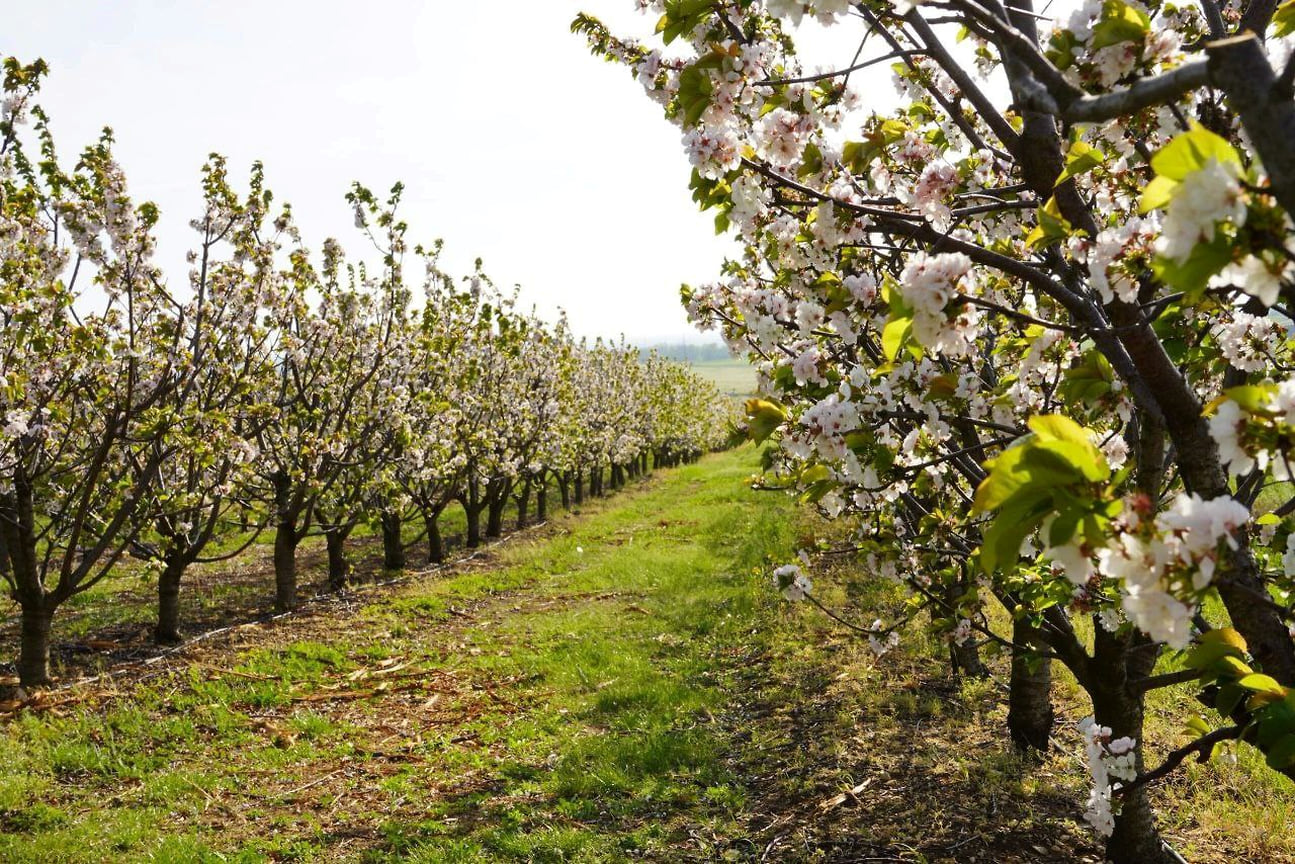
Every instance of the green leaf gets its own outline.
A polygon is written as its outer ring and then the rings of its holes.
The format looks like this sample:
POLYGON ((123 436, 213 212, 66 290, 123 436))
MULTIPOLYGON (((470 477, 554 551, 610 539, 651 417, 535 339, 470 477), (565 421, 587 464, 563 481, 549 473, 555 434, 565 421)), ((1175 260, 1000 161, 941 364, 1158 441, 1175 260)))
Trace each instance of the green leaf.
POLYGON ((1189 175, 1200 170, 1212 159, 1222 163, 1229 163, 1242 168, 1241 157, 1228 141, 1193 121, 1190 130, 1177 136, 1152 156, 1151 165, 1157 176, 1170 178, 1175 181, 1182 181, 1189 175))
POLYGON ((1234 684, 1228 683, 1220 687, 1215 698, 1215 706, 1217 711, 1224 716, 1230 716, 1245 698, 1246 691, 1234 684))
POLYGON ((1279 39, 1295 32, 1295 0, 1288 0, 1278 7, 1273 17, 1273 23, 1275 27, 1275 34, 1279 39))
POLYGON ((985 466, 990 472, 977 488, 973 502, 974 512, 987 512, 998 508, 1027 483, 1026 475, 1017 471, 1025 452, 1025 439, 1017 445, 1009 448, 993 459, 988 461, 985 466))
POLYGON ((752 440, 756 443, 761 443, 771 436, 777 427, 786 420, 786 413, 782 406, 767 400, 759 399, 751 399, 746 402, 745 409, 752 440))
POLYGON ((825 480, 830 477, 830 471, 825 465, 819 464, 807 469, 801 473, 801 483, 807 485, 825 480))
POLYGON ((1238 685, 1250 691, 1275 695, 1281 697, 1285 697, 1286 689, 1270 676, 1260 673, 1252 673, 1242 677, 1237 681, 1238 685))
POLYGON ((1021 496, 1015 499, 1010 506, 1005 506, 985 531, 980 552, 980 563, 985 572, 991 574, 1000 568, 1009 571, 1015 568, 1019 559, 1021 546, 1026 538, 1052 510, 1051 496, 1044 491, 1021 496))
POLYGON ((1060 512, 1050 525, 1048 541, 1049 545, 1054 547, 1067 544, 1075 535, 1082 513, 1078 508, 1070 508, 1060 512))
POLYGON ((1221 658, 1219 662, 1215 664, 1215 668, 1220 672, 1221 677, 1225 677, 1238 680, 1250 674, 1254 671, 1239 658, 1233 655, 1229 655, 1221 658))
POLYGON ((680 75, 678 95, 678 104, 683 113, 683 122, 685 126, 695 126, 710 104, 713 91, 711 77, 703 70, 701 62, 685 68, 680 75))
POLYGON ((1295 765, 1295 734, 1286 734, 1275 743, 1266 753, 1266 761, 1269 767, 1277 771, 1284 771, 1295 765))
POLYGON ((1144 189, 1140 197, 1139 206, 1140 213, 1145 214, 1153 210, 1166 207, 1176 193, 1179 185, 1179 181, 1163 176, 1157 176, 1152 179, 1144 189))
POLYGON ((1104 164, 1106 158, 1100 151, 1081 140, 1076 140, 1071 146, 1066 157, 1065 167, 1055 182, 1054 187, 1059 186, 1068 180, 1088 172, 1104 164))
POLYGON ((1066 460, 1087 479, 1094 482, 1103 482, 1109 478, 1111 471, 1104 455, 1092 441, 1088 431, 1064 415, 1033 415, 1028 421, 1029 428, 1036 434, 1047 450, 1066 460))
POLYGON ((834 481, 828 480, 821 480, 810 485, 800 497, 800 501, 803 503, 813 504, 818 502, 830 492, 834 491, 840 485, 834 481))
POLYGON ((1180 263, 1164 256, 1158 256, 1152 264, 1153 273, 1161 282, 1185 293, 1187 302, 1193 304, 1199 301, 1208 285, 1210 279, 1232 262, 1234 243, 1225 232, 1216 232, 1214 238, 1208 243, 1196 243, 1186 260, 1180 263))
POLYGON ((1273 389, 1262 385, 1243 385, 1223 390, 1223 396, 1237 403, 1240 408, 1250 414, 1259 414, 1267 412, 1273 396, 1273 389))
POLYGON ((1125 42, 1141 42, 1150 28, 1150 19, 1146 13, 1120 0, 1107 0, 1103 5, 1102 16, 1093 29, 1093 37, 1089 47, 1094 51, 1125 42))
POLYGON ((884 355, 888 361, 894 361, 912 333, 913 317, 900 317, 891 319, 884 327, 882 337, 882 344, 884 355))
POLYGON ((1243 636, 1233 628, 1229 627, 1212 629, 1200 637, 1199 642, 1204 645, 1209 644, 1220 644, 1229 646, 1236 649, 1239 654, 1243 654, 1248 650, 1248 646, 1243 636))
POLYGON ((1071 224, 1061 215, 1056 198, 1052 197, 1041 207, 1036 212, 1037 219, 1036 226, 1026 235, 1026 244, 1031 248, 1045 247, 1062 241, 1068 238, 1073 231, 1071 224))
POLYGON ((801 164, 797 171, 797 176, 802 179, 809 177, 818 173, 823 170, 823 161, 821 149, 815 143, 811 142, 804 148, 801 164))

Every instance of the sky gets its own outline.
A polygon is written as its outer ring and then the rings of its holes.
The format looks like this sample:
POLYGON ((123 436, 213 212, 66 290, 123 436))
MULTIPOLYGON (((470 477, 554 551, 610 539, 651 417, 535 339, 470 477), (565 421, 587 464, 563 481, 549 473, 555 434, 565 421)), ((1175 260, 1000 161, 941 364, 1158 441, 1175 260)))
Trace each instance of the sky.
POLYGON ((564 307, 578 336, 626 337, 639 344, 700 338, 688 324, 678 298, 679 285, 713 280, 731 243, 714 235, 711 216, 698 211, 687 188, 689 167, 676 131, 625 70, 593 58, 568 26, 577 10, 596 14, 622 34, 647 36, 654 22, 633 12, 633 0, 497 0, 491 3, 395 0, 223 0, 219 3, 151 0, 45 0, 6 10, 0 52, 28 61, 42 56, 52 68, 41 95, 62 155, 69 160, 106 125, 112 126, 133 199, 157 202, 162 211, 157 258, 173 288, 186 285, 184 254, 194 241, 187 223, 200 212, 200 167, 211 151, 228 156, 231 176, 242 179, 253 161, 261 159, 277 201, 290 201, 307 244, 316 249, 330 235, 357 253, 365 248, 343 196, 354 179, 380 192, 403 180, 411 242, 445 241, 447 270, 466 274, 479 256, 498 285, 522 285, 522 300, 550 319, 564 307))

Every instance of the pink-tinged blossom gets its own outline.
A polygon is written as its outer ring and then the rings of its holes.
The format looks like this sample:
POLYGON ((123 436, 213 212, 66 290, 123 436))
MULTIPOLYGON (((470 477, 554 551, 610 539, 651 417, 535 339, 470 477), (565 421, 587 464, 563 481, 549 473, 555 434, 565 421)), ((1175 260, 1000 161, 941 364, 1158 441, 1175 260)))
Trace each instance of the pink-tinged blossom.
POLYGON ((960 290, 967 287, 967 278, 971 270, 971 259, 960 253, 943 253, 935 255, 918 253, 911 256, 900 278, 904 300, 914 309, 913 335, 918 343, 937 352, 956 357, 966 356, 974 339, 979 318, 977 311, 965 303, 951 319, 946 310, 960 290))

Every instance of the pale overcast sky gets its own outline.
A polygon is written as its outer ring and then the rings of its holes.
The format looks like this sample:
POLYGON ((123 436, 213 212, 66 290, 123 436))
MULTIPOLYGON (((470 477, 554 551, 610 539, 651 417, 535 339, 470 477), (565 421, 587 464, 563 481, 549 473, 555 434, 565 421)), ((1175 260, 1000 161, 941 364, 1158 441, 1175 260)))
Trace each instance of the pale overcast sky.
POLYGON ((692 336, 678 299, 678 284, 713 279, 730 243, 713 235, 711 217, 698 212, 687 188, 688 166, 676 133, 625 70, 594 59, 567 27, 576 11, 590 11, 625 33, 647 34, 653 22, 634 13, 632 0, 506 0, 492 3, 397 0, 272 0, 162 2, 157 0, 45 0, 5 10, 0 53, 48 60, 52 70, 42 94, 62 153, 70 158, 106 124, 115 128, 118 155, 136 200, 153 200, 163 209, 159 257, 173 285, 184 286, 190 219, 199 214, 199 168, 210 151, 224 153, 236 178, 259 158, 278 201, 291 201, 307 242, 315 249, 330 234, 358 253, 364 249, 343 196, 353 179, 383 192, 397 179, 407 183, 405 212, 414 242, 445 238, 450 269, 465 273, 479 255, 498 284, 522 284, 524 301, 547 315, 565 306, 577 334, 625 336, 640 343, 692 336))

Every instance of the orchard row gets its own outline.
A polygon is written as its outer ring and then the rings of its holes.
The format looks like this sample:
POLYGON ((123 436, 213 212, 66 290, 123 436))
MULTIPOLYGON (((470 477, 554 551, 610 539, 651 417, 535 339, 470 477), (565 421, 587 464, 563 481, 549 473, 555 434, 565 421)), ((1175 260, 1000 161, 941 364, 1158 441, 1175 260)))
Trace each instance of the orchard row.
POLYGON ((218 155, 205 165, 187 291, 173 291, 153 262, 157 208, 132 202, 108 132, 68 170, 62 167, 43 113, 33 101, 46 68, 6 59, 0 134, 0 573, 21 610, 20 681, 25 688, 49 683, 50 630, 60 607, 128 562, 157 574, 159 642, 179 640, 179 590, 188 567, 237 555, 263 537, 272 537, 276 607, 287 611, 297 603, 297 549, 306 536, 325 536, 333 588, 347 582, 346 541, 358 524, 381 525, 387 566, 403 567, 402 521, 419 520, 432 561, 444 555, 438 519, 454 501, 467 513, 467 546, 500 532, 505 506, 513 502, 523 523, 533 500, 542 519, 550 487, 573 497, 688 459, 723 443, 729 408, 713 387, 684 367, 621 345, 577 341, 562 320, 550 325, 518 308, 516 295, 499 292, 481 270, 456 280, 438 266, 439 245, 408 247, 398 186, 383 200, 357 184, 348 195, 358 229, 377 250, 375 263, 352 259, 331 239, 315 254, 303 244, 288 206, 276 207, 257 165, 244 193, 236 192, 218 155))

